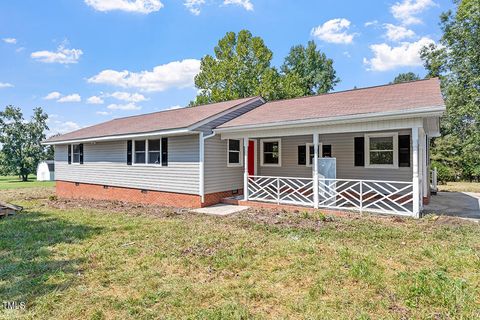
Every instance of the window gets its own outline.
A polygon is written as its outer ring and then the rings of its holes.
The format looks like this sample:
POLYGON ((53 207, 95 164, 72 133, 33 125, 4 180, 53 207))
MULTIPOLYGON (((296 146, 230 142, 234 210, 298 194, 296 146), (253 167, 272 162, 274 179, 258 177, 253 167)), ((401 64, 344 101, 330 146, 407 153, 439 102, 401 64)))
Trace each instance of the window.
POLYGON ((242 150, 243 144, 241 140, 235 139, 229 139, 227 142, 227 158, 228 156, 227 165, 229 167, 242 166, 243 164, 243 154, 242 150))
POLYGON ((80 148, 80 144, 73 144, 72 147, 72 163, 80 164, 80 153, 81 155, 80 148))
MULTIPOLYGON (((133 154, 134 164, 141 165, 146 165, 144 164, 153 165, 162 165, 162 162, 165 162, 165 167, 167 164, 167 159, 166 161, 167 154, 162 155, 161 139, 151 139, 147 140, 140 140, 134 141, 134 150, 133 154)), ((129 145, 127 141, 127 164, 129 164, 129 145)))
POLYGON ((265 139, 261 141, 261 166, 281 166, 281 139, 265 139))
POLYGON ((387 133, 385 134, 369 134, 365 135, 365 145, 366 165, 367 167, 382 168, 382 167, 389 168, 394 168, 398 167, 398 133, 387 133))
POLYGON ((135 141, 134 150, 135 150, 134 161, 135 164, 145 164, 146 162, 146 141, 144 140, 138 140, 140 141, 135 141))
MULTIPOLYGON (((313 143, 308 143, 306 144, 307 148, 306 149, 307 155, 306 159, 307 159, 306 165, 308 166, 312 166, 314 155, 314 147, 313 143)), ((322 143, 319 143, 318 148, 318 157, 320 158, 322 155, 322 143)))
POLYGON ((148 163, 151 164, 161 164, 160 151, 160 139, 155 139, 157 140, 148 140, 148 163))

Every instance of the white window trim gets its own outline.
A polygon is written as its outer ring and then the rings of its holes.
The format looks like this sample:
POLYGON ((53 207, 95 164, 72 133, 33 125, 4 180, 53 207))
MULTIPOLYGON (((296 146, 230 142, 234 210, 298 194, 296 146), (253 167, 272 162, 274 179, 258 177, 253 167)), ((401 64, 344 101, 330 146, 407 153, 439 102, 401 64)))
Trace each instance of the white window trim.
POLYGON ((279 138, 273 138, 271 139, 261 139, 260 142, 260 151, 261 161, 260 165, 264 167, 281 167, 282 154, 281 139, 279 138), (278 164, 265 164, 264 161, 264 142, 278 142, 278 151, 279 155, 278 160, 279 158, 278 164))
POLYGON ((78 162, 74 162, 74 145, 75 145, 79 146, 80 144, 81 143, 77 143, 75 144, 71 144, 71 164, 76 165, 80 165, 80 151, 79 154, 79 160, 78 162))
POLYGON ((379 168, 398 169, 398 132, 389 132, 387 133, 382 133, 366 134, 364 135, 365 139, 365 168, 379 168), (391 137, 393 140, 393 164, 384 165, 378 164, 370 164, 370 137, 391 137))
MULTIPOLYGON (((312 167, 312 163, 308 163, 310 162, 310 147, 314 145, 313 143, 307 143, 306 146, 306 166, 308 167, 312 167)), ((323 156, 323 143, 320 142, 318 145, 318 158, 322 158, 323 156)))
POLYGON ((145 166, 160 167, 162 166, 162 162, 161 160, 159 164, 149 163, 148 162, 148 155, 149 157, 148 151, 149 153, 148 142, 150 140, 156 140, 160 139, 160 157, 162 154, 162 150, 161 139, 163 138, 159 137, 159 138, 154 137, 149 139, 148 138, 144 139, 139 139, 133 140, 132 153, 132 165, 135 166, 145 166), (145 162, 143 163, 138 163, 134 160, 136 160, 136 153, 135 151, 136 141, 145 141, 145 162))
MULTIPOLYGON (((243 151, 243 139, 227 139, 227 167, 242 167, 243 165, 244 152, 243 151), (229 141, 232 140, 239 140, 240 143, 239 148, 240 148, 239 153, 239 163, 230 163, 229 160, 229 155, 230 151, 229 146, 229 141)), ((237 152, 235 151, 231 150, 234 152, 237 152)))

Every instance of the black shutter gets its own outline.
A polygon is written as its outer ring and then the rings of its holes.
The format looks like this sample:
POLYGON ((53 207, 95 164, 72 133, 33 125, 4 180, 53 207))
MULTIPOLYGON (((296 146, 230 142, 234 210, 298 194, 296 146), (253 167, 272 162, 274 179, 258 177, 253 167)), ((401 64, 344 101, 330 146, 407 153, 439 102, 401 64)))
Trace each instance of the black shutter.
POLYGON ((79 144, 79 154, 80 152, 79 157, 80 159, 79 160, 80 164, 83 164, 84 162, 83 144, 79 144))
POLYGON ((132 165, 132 140, 128 140, 127 143, 127 165, 132 165))
POLYGON ((162 166, 168 166, 168 138, 162 138, 161 141, 161 145, 162 157, 161 155, 162 166))
POLYGON ((72 158, 72 151, 70 143, 67 147, 68 151, 68 164, 71 164, 72 158))
POLYGON ((365 164, 365 153, 364 155, 365 147, 365 141, 364 137, 355 137, 354 140, 354 165, 357 166, 364 166, 365 164))
POLYGON ((322 150, 322 157, 332 157, 332 149, 331 145, 323 145, 322 150))
POLYGON ((303 145, 299 146, 298 147, 298 165, 306 165, 306 147, 305 145, 301 146, 303 145))
POLYGON ((399 167, 410 167, 410 135, 399 135, 398 138, 398 142, 399 152, 398 157, 399 163, 399 167))

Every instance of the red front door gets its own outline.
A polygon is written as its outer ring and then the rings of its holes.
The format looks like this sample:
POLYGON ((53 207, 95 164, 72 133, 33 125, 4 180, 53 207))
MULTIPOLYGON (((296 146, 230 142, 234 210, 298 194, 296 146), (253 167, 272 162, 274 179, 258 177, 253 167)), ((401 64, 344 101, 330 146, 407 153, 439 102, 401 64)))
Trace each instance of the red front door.
POLYGON ((251 175, 255 175, 255 141, 249 140, 248 151, 248 174, 251 175))

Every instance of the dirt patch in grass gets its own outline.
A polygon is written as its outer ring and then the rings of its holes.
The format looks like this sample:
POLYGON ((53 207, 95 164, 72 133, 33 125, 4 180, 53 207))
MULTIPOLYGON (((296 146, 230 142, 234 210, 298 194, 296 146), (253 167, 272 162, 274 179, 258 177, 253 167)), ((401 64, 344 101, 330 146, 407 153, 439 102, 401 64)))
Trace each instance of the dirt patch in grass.
POLYGON ((54 187, 34 187, 26 189, 20 189, 0 190, 0 200, 8 202, 13 202, 13 203, 17 202, 34 200, 39 199, 46 199, 52 195, 56 192, 54 187))

